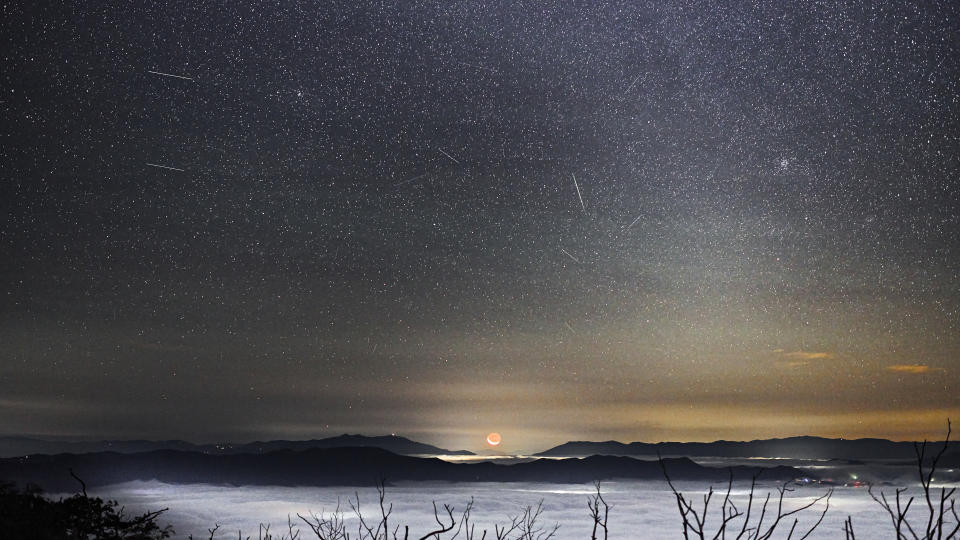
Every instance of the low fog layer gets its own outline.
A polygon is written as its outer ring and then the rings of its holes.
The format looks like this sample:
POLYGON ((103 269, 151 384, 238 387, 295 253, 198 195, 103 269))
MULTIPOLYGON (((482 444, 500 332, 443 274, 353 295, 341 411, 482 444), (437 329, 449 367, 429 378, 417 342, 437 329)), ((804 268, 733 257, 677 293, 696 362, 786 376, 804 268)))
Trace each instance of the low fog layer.
MULTIPOLYGON (((207 529, 220 523, 224 538, 236 537, 237 529, 256 538, 260 522, 272 524, 271 532, 286 532, 287 514, 296 519, 296 513, 331 511, 339 502, 353 525, 357 521, 349 512, 348 499, 353 499, 354 488, 231 487, 204 485, 172 485, 155 482, 132 482, 98 489, 95 495, 119 499, 131 511, 170 507, 164 519, 174 526, 179 538, 190 534, 208 536, 207 529)), ((460 511, 473 496, 475 502, 473 518, 478 530, 503 522, 526 506, 544 501, 543 525, 561 524, 557 538, 561 540, 582 540, 590 537, 591 522, 586 504, 593 485, 526 484, 456 484, 410 483, 387 487, 387 499, 395 505, 391 522, 411 525, 411 536, 420 537, 434 522, 431 501, 450 504, 460 511)), ((680 521, 673 498, 664 482, 607 482, 602 485, 605 498, 613 506, 610 516, 610 540, 634 540, 638 538, 681 538, 680 521)), ((889 533, 889 519, 869 496, 864 488, 836 488, 825 521, 809 538, 814 539, 843 538, 842 521, 851 514, 859 538, 878 538, 889 533)), ((800 488, 790 496, 790 504, 798 505, 824 493, 827 488, 813 486, 800 488)), ((360 489, 361 510, 372 517, 376 508, 375 489, 360 489)), ((707 485, 680 482, 677 487, 699 501, 707 485)), ((798 530, 816 520, 822 507, 817 505, 817 511, 803 512, 798 530)), ((738 506, 745 502, 749 485, 735 485, 734 500, 738 506)), ((760 494, 774 491, 775 485, 763 484, 757 489, 760 494)), ((302 535, 311 531, 302 526, 302 535)), ((719 499, 714 506, 719 510, 719 499)))

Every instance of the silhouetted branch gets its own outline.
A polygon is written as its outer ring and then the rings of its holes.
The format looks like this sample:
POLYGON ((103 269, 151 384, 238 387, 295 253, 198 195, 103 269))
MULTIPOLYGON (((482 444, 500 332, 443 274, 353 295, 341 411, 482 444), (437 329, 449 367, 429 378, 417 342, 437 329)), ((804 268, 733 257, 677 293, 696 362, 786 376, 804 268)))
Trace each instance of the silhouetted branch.
MULTIPOLYGON (((778 496, 775 513, 770 513, 771 523, 764 529, 764 522, 767 518, 771 498, 769 492, 765 498, 756 523, 751 523, 751 515, 755 491, 757 476, 752 478, 746 512, 741 512, 731 500, 730 495, 732 491, 733 475, 731 470, 725 495, 721 507, 721 522, 711 539, 718 540, 725 538, 730 522, 742 516, 744 520, 736 539, 746 536, 746 540, 770 540, 785 519, 811 508, 822 501, 825 501, 824 508, 819 518, 799 540, 805 540, 822 522, 829 508, 829 502, 834 490, 828 491, 810 502, 792 510, 784 510, 785 494, 794 490, 789 484, 777 487, 778 496)), ((710 503, 715 492, 711 486, 703 497, 703 504, 701 512, 697 512, 691 500, 681 493, 672 482, 662 457, 658 455, 658 460, 668 485, 675 498, 682 522, 684 539, 689 539, 691 534, 702 540, 706 540, 708 533, 706 525, 710 509, 710 503)), ((795 518, 788 533, 788 540, 793 537, 800 520, 795 518)))
POLYGON ((538 525, 538 521, 543 511, 543 501, 541 498, 536 507, 529 506, 524 509, 519 524, 519 530, 520 534, 517 540, 548 540, 554 536, 560 527, 557 523, 551 528, 544 528, 538 525))
POLYGON ((750 522, 753 502, 755 493, 756 482, 760 473, 758 472, 752 476, 748 499, 748 503, 744 521, 740 531, 735 539, 739 540, 746 534, 749 536, 753 529, 747 529, 750 522))
POLYGON ((512 516, 508 525, 504 525, 502 528, 499 524, 494 524, 494 529, 496 540, 506 540, 510 534, 517 530, 520 525, 520 516, 512 516))
POLYGON ((453 535, 451 536, 449 540, 455 540, 461 532, 464 532, 465 537, 469 540, 472 536, 472 530, 469 521, 474 502, 474 498, 471 498, 461 515, 457 529, 453 535))
POLYGON ((603 531, 603 539, 607 540, 608 536, 608 523, 609 511, 611 507, 602 496, 599 480, 595 484, 596 494, 589 497, 587 503, 590 514, 593 521, 593 526, 591 540, 597 540, 597 531, 599 526, 603 531))
POLYGON ((852 517, 848 516, 844 522, 844 528, 843 528, 845 535, 845 540, 855 540, 855 536, 852 521, 852 517))
POLYGON ((444 504, 444 509, 447 513, 450 522, 447 526, 441 519, 435 501, 433 504, 435 519, 440 528, 427 534, 420 538, 420 540, 427 540, 434 535, 439 540, 441 534, 445 533, 453 529, 455 525, 455 520, 453 517, 453 509, 451 506, 444 504))
POLYGON ((288 513, 288 526, 289 540, 298 540, 300 532, 299 529, 295 531, 294 529, 293 522, 290 515, 288 513))
POLYGON ((905 505, 901 505, 901 495, 908 490, 901 487, 895 490, 895 508, 881 490, 879 498, 873 491, 872 486, 868 486, 868 493, 889 515, 897 540, 907 539, 922 540, 949 540, 957 538, 960 531, 960 517, 957 516, 954 497, 957 488, 942 487, 938 496, 931 487, 940 461, 948 448, 952 431, 952 423, 948 418, 946 437, 940 450, 930 458, 929 468, 925 468, 928 440, 913 445, 917 463, 917 470, 927 510, 926 524, 920 535, 907 517, 914 497, 910 497, 905 505), (946 529, 947 522, 946 517, 948 512, 953 515, 955 526, 951 529, 946 529))
POLYGON ((319 540, 346 540, 348 536, 339 500, 337 506, 328 519, 322 512, 319 516, 310 512, 310 520, 298 513, 297 516, 306 524, 319 540))
POLYGON ((69 469, 69 474, 76 480, 81 484, 82 491, 81 492, 83 496, 84 497, 88 497, 86 489, 86 485, 84 481, 75 474, 72 468, 69 469))

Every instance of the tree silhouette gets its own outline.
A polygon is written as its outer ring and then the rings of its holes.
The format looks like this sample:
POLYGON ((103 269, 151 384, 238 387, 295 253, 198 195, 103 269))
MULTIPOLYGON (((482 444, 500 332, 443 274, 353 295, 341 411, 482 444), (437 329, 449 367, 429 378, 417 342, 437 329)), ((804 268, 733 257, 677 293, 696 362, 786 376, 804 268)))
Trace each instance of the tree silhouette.
MULTIPOLYGON (((737 533, 736 540, 769 540, 782 524, 789 523, 790 518, 824 501, 824 507, 817 521, 798 539, 803 540, 809 537, 822 522, 829 508, 833 490, 829 490, 810 502, 792 510, 784 510, 784 500, 786 493, 793 491, 794 486, 788 483, 776 488, 778 495, 775 505, 770 505, 772 493, 767 493, 761 506, 754 510, 757 475, 752 478, 746 509, 739 509, 730 497, 733 483, 733 474, 731 469, 724 498, 721 504, 721 521, 713 535, 707 525, 711 502, 715 493, 711 485, 703 498, 703 503, 698 512, 693 501, 677 489, 668 474, 664 460, 658 456, 664 476, 674 496, 682 522, 683 539, 697 538, 701 540, 726 538, 727 534, 737 533), (740 518, 743 520, 738 532, 732 522, 740 518)), ((795 516, 787 534, 787 540, 794 538, 800 520, 795 516)))
MULTIPOLYGON (((911 497, 904 502, 901 497, 908 488, 897 488, 893 499, 889 500, 884 492, 874 493, 872 485, 868 487, 869 494, 889 515, 897 540, 905 539, 920 540, 948 540, 960 538, 960 521, 954 496, 956 488, 941 487, 938 494, 932 485, 939 462, 948 448, 952 429, 951 421, 947 419, 947 434, 942 447, 936 454, 930 456, 928 465, 927 446, 929 441, 914 444, 918 473, 923 493, 923 499, 927 512, 912 522, 908 519, 907 515, 916 497, 911 497), (952 518, 952 523, 949 519, 948 511, 952 518)), ((853 531, 851 522, 848 536, 852 539, 853 531)))
POLYGON ((21 491, 12 484, 0 483, 0 536, 7 538, 18 538, 42 540, 84 539, 135 540, 152 540, 169 538, 173 533, 171 526, 161 527, 156 521, 167 509, 149 512, 129 518, 116 501, 87 496, 84 491, 68 498, 53 501, 42 496, 40 490, 34 486, 29 486, 21 491))

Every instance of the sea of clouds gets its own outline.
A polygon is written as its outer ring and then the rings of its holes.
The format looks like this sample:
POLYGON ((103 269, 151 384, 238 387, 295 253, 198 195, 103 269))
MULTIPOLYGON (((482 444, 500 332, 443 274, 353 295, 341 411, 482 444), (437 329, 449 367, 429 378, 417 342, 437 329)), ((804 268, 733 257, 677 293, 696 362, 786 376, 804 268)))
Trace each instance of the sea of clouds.
MULTIPOLYGON (((362 512, 372 518, 379 513, 375 489, 344 487, 239 487, 198 484, 180 485, 137 481, 91 490, 91 495, 117 499, 131 512, 169 508, 162 520, 174 526, 177 537, 196 536, 207 538, 207 529, 219 524, 222 538, 236 538, 238 530, 256 539, 261 523, 271 524, 271 533, 286 533, 287 516, 334 510, 339 502, 354 532, 357 522, 347 503, 358 493, 362 512)), ((435 526, 432 502, 451 504, 460 512, 469 500, 474 499, 473 519, 478 531, 506 521, 525 507, 543 501, 542 525, 559 523, 558 540, 589 540, 592 522, 587 509, 587 499, 594 491, 594 485, 525 483, 404 483, 387 487, 387 502, 394 504, 390 523, 409 524, 411 538, 418 538, 435 526)), ((665 482, 609 481, 601 485, 604 497, 612 507, 609 518, 610 540, 662 539, 683 538, 675 501, 665 482)), ((842 525, 847 516, 852 516, 858 538, 892 538, 888 516, 869 496, 864 488, 836 487, 826 518, 810 539, 843 539, 842 525)), ((810 485, 791 492, 785 505, 793 508, 823 494, 827 487, 810 485)), ((707 486, 702 483, 679 482, 676 487, 701 503, 707 486)), ((819 517, 822 505, 802 513, 797 530, 804 532, 819 517)), ((733 499, 738 506, 745 508, 749 485, 734 485, 733 499)), ((714 495, 712 523, 719 522, 719 507, 725 485, 714 495)), ((757 494, 776 493, 774 484, 759 484, 757 494)), ((301 538, 311 538, 309 529, 301 525, 301 538)), ((792 522, 783 528, 778 538, 785 538, 792 522)))

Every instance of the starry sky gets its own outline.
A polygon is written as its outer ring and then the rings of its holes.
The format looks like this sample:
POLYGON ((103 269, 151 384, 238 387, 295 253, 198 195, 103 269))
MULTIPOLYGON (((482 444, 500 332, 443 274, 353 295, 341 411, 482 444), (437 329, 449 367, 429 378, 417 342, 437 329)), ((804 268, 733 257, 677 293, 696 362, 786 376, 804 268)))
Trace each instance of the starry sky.
POLYGON ((947 417, 960 415, 960 2, 679 1, 365 1, 314 2, 157 1, 121 6, 110 2, 4 3, 0 77, 0 434, 109 438, 182 438, 199 442, 395 433, 451 448, 482 449, 487 431, 502 432, 505 451, 534 451, 572 439, 631 441, 745 439, 803 434, 904 439, 941 436, 947 417))

